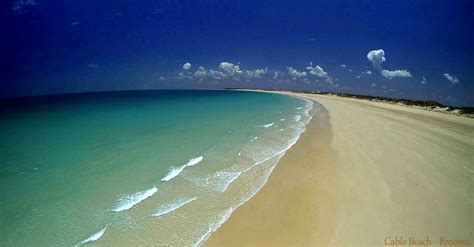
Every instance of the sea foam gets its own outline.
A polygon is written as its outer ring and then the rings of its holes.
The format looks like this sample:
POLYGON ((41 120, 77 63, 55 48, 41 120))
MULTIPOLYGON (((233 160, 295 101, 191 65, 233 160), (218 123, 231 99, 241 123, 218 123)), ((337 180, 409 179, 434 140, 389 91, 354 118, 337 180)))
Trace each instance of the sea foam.
MULTIPOLYGON (((298 140, 301 134, 305 129, 305 124, 311 119, 311 115, 306 118, 306 112, 308 115, 313 107, 313 103, 311 101, 307 101, 308 103, 305 108, 297 109, 302 110, 299 114, 304 114, 304 120, 302 115, 296 115, 291 118, 296 122, 301 124, 296 124, 296 128, 290 126, 290 129, 295 129, 296 131, 295 136, 289 140, 285 142, 284 146, 274 149, 271 153, 267 153, 265 149, 264 150, 267 154, 263 157, 255 159, 255 163, 249 167, 241 171, 238 176, 233 180, 230 175, 227 180, 229 184, 236 179, 242 174, 249 172, 259 166, 272 159, 276 160, 270 164, 268 168, 265 168, 265 173, 263 176, 259 176, 261 179, 257 186, 251 190, 249 194, 243 196, 241 201, 233 205, 214 219, 210 220, 207 231, 203 231, 196 239, 195 246, 199 246, 215 231, 227 220, 235 209, 239 207, 255 195, 266 183, 273 170, 280 159, 298 140)), ((255 137, 249 141, 248 145, 258 138, 255 137)), ((224 187, 216 187, 220 189, 224 187)), ((205 181, 209 183, 208 179, 205 181)))
POLYGON ((230 184, 236 180, 241 174, 242 172, 240 171, 222 170, 214 173, 204 178, 187 178, 188 180, 192 182, 197 186, 204 188, 208 188, 211 190, 223 193, 224 192, 226 191, 230 184))
POLYGON ((157 188, 153 186, 153 188, 133 194, 124 196, 119 199, 116 206, 112 211, 117 212, 125 211, 126 210, 130 209, 144 200, 150 197, 157 192, 157 188))
POLYGON ((203 160, 203 156, 201 156, 191 159, 185 164, 179 167, 175 167, 170 170, 166 176, 161 179, 161 181, 168 181, 179 175, 183 170, 187 167, 193 166, 199 163, 203 160))
POLYGON ((292 118, 297 122, 300 121, 302 116, 300 115, 296 115, 292 118))
POLYGON ((230 217, 234 209, 233 207, 228 208, 223 214, 218 217, 216 217, 216 220, 212 221, 211 222, 209 226, 207 231, 200 237, 199 238, 194 246, 196 247, 199 246, 214 232, 230 217))
POLYGON ((265 128, 267 128, 272 126, 276 123, 273 122, 272 123, 264 125, 262 126, 265 128))
POLYGON ((219 179, 221 181, 218 186, 217 190, 222 193, 226 191, 229 185, 237 179, 241 174, 241 172, 240 172, 221 171, 220 171, 215 174, 219 179))
POLYGON ((168 204, 164 205, 163 205, 157 209, 156 213, 152 214, 152 216, 159 217, 163 215, 167 214, 176 210, 197 199, 197 197, 193 197, 195 198, 184 199, 180 199, 168 204))
POLYGON ((105 226, 105 227, 92 235, 88 238, 82 241, 78 244, 75 246, 80 246, 87 243, 96 241, 100 239, 104 234, 107 229, 108 225, 105 226))
POLYGON ((270 175, 273 171, 279 159, 283 156, 285 152, 289 149, 298 141, 299 136, 289 142, 287 148, 278 152, 262 161, 258 162, 251 167, 248 168, 241 172, 247 172, 254 167, 274 158, 278 159, 276 163, 271 166, 263 177, 263 180, 261 184, 241 201, 235 205, 229 208, 222 214, 218 217, 211 221, 207 231, 202 235, 198 238, 194 246, 201 246, 202 243, 208 239, 210 235, 214 232, 230 217, 234 210, 242 205, 256 194, 267 182, 270 175))

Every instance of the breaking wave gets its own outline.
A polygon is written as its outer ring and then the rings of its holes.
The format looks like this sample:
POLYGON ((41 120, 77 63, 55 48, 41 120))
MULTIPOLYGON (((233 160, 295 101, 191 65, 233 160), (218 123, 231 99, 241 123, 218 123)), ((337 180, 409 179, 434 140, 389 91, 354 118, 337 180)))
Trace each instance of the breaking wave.
POLYGON ((92 235, 88 238, 82 241, 78 244, 75 246, 80 246, 87 243, 96 241, 100 239, 104 234, 107 229, 108 225, 105 226, 105 227, 92 235))
POLYGON ((153 188, 133 194, 124 196, 119 199, 116 206, 112 211, 117 212, 125 211, 126 210, 130 209, 141 202, 150 197, 157 192, 157 188, 153 186, 153 188))
POLYGON ((176 210, 186 205, 187 204, 192 202, 198 198, 196 197, 192 198, 186 199, 179 199, 171 203, 164 205, 163 205, 157 209, 156 213, 152 214, 152 216, 159 217, 163 215, 167 214, 176 210))
POLYGON ((193 166, 199 163, 203 160, 203 156, 201 156, 191 159, 185 164, 179 167, 175 167, 170 170, 166 176, 161 179, 161 181, 168 181, 179 175, 183 170, 187 167, 193 166))

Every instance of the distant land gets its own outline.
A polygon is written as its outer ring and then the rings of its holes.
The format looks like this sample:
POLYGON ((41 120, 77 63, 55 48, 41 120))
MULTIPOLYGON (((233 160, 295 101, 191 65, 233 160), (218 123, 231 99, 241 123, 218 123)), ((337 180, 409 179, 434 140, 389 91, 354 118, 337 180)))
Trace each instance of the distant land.
POLYGON ((319 91, 292 90, 263 89, 232 88, 231 88, 224 88, 230 90, 259 90, 281 92, 286 92, 301 93, 312 94, 327 95, 364 100, 394 104, 403 105, 410 107, 420 108, 425 110, 438 112, 474 118, 474 107, 466 106, 451 106, 442 104, 436 101, 430 100, 416 100, 400 98, 393 98, 387 97, 366 95, 346 93, 339 93, 319 91))

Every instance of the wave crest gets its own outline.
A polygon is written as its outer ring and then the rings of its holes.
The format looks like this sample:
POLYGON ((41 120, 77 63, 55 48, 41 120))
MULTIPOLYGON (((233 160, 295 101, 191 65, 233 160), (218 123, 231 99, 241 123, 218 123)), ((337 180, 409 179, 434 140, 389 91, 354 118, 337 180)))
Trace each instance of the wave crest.
POLYGON ((170 171, 160 180, 165 182, 170 180, 177 176, 187 167, 193 166, 199 163, 203 160, 203 156, 201 156, 191 159, 185 164, 179 167, 175 167, 170 170, 170 171))
POLYGON ((87 243, 96 241, 100 239, 104 234, 108 227, 108 225, 105 226, 105 227, 92 235, 88 238, 82 241, 78 244, 75 246, 80 246, 87 243))
POLYGON ((117 212, 119 212, 127 210, 133 207, 141 202, 146 199, 150 197, 157 192, 157 188, 153 186, 153 188, 133 194, 124 196, 119 199, 116 206, 112 211, 117 212))
POLYGON ((180 199, 171 203, 164 205, 163 205, 157 209, 156 213, 152 214, 152 216, 159 217, 163 215, 167 214, 176 210, 197 199, 197 197, 193 197, 195 198, 185 199, 180 199))
POLYGON ((265 128, 267 128, 272 126, 276 123, 273 122, 272 123, 264 125, 262 126, 265 128))

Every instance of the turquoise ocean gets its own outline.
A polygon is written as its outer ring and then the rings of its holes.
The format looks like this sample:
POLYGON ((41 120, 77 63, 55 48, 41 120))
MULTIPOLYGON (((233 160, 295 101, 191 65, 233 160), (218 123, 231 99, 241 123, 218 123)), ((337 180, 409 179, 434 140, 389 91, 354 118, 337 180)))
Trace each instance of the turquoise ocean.
POLYGON ((260 190, 283 155, 297 140, 314 113, 313 102, 281 94, 224 90, 157 90, 62 95, 4 100, 0 102, 0 246, 59 246, 92 245, 128 246, 137 245, 176 245, 195 246, 204 242, 232 213, 260 190))

